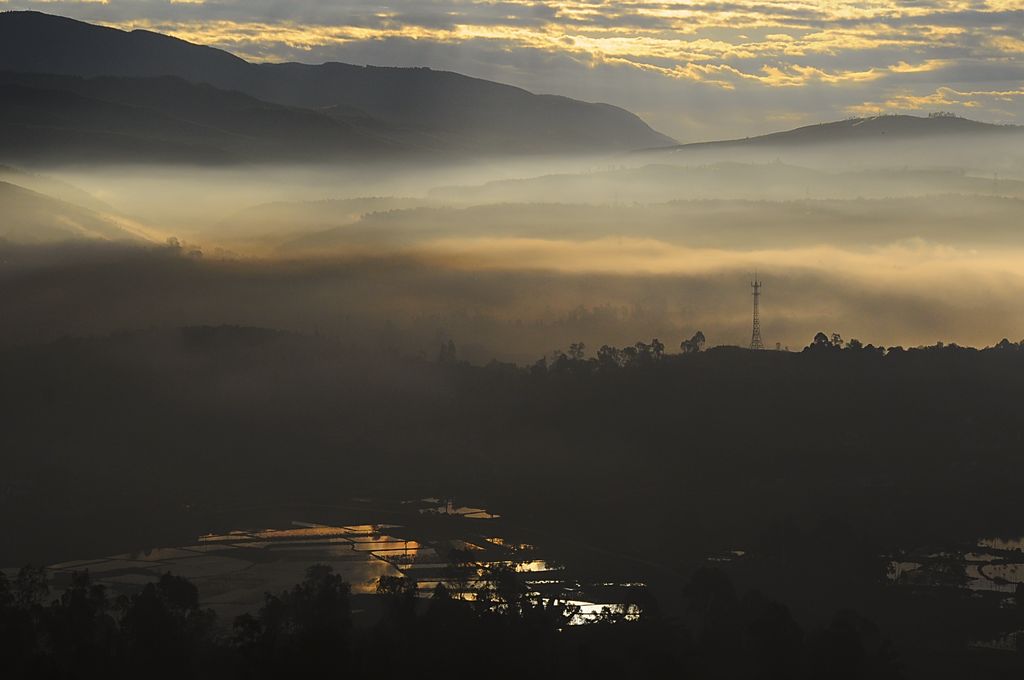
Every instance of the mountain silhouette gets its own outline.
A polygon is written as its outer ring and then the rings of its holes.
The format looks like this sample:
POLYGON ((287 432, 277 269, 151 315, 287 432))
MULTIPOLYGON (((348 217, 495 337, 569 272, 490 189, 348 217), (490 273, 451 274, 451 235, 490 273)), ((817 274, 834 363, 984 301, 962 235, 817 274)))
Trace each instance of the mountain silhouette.
POLYGON ((1017 135, 1024 130, 1021 126, 991 124, 951 115, 931 115, 926 117, 894 114, 821 123, 758 136, 736 139, 690 143, 654 149, 653 151, 681 151, 719 149, 731 147, 748 148, 784 146, 788 147, 855 142, 881 142, 895 140, 909 140, 940 136, 976 135, 980 133, 1017 135))
POLYGON ((473 152, 592 152, 666 146, 675 141, 653 130, 636 115, 612 105, 587 103, 559 96, 534 94, 522 89, 453 73, 421 68, 391 68, 332 63, 309 65, 296 63, 254 64, 223 51, 147 31, 127 32, 36 12, 7 12, 0 14, 0 71, 87 77, 106 76, 141 78, 168 76, 238 92, 280 106, 314 109, 324 117, 362 120, 396 143, 473 152))
POLYGON ((647 157, 659 163, 710 164, 726 162, 757 163, 779 162, 821 169, 861 169, 898 166, 923 169, 956 167, 985 170, 996 167, 1017 165, 1020 161, 1021 143, 1024 139, 1024 127, 986 123, 947 114, 921 116, 895 114, 828 122, 752 137, 690 143, 637 151, 633 157, 647 157))
POLYGON ((0 96, 6 104, 0 111, 0 155, 11 162, 58 161, 67 163, 122 162, 174 162, 219 163, 266 160, 324 160, 370 152, 381 153, 408 149, 405 144, 382 137, 369 121, 325 115, 311 110, 266 103, 243 94, 189 82, 176 77, 136 78, 108 77, 86 78, 41 74, 0 72, 0 96))

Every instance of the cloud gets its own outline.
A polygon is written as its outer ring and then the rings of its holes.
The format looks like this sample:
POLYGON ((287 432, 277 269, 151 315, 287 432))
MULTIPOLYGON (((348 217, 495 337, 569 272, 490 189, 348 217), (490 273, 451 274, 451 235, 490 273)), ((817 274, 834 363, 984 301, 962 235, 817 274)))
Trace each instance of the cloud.
POLYGON ((944 109, 959 113, 983 110, 1002 110, 1007 112, 1019 106, 1024 99, 1024 89, 1002 90, 959 91, 949 87, 939 87, 933 92, 921 95, 909 93, 894 95, 882 101, 866 103, 847 107, 851 113, 857 115, 874 115, 895 111, 912 111, 944 109))
MULTIPOLYGON (((531 89, 614 103, 639 112, 668 133, 686 140, 752 134, 772 130, 780 120, 812 122, 872 109, 920 111, 921 106, 946 105, 938 90, 1014 92, 1024 85, 1018 57, 1023 50, 1024 9, 1014 0, 963 3, 959 0, 925 0, 915 3, 784 0, 780 2, 655 2, 636 0, 538 2, 534 0, 414 0, 329 2, 325 0, 198 0, 175 2, 152 0, 109 0, 98 2, 0 0, 9 9, 39 9, 125 28, 145 28, 228 49, 252 60, 344 61, 388 65, 425 65, 500 80, 531 89)), ((978 118, 1019 123, 1024 116, 1019 100, 981 97, 958 103, 978 118)))

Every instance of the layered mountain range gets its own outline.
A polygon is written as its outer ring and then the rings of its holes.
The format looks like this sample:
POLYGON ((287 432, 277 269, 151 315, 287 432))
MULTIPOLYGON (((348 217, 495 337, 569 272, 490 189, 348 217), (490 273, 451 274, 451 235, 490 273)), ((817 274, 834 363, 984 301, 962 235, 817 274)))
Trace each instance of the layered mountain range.
POLYGON ((922 197, 946 196, 942 214, 964 216, 952 208, 966 195, 1001 228, 1019 209, 1024 168, 1024 127, 985 123, 946 115, 888 115, 823 123, 755 137, 679 145, 622 108, 530 92, 494 82, 423 68, 386 68, 345 64, 251 63, 224 51, 147 31, 124 31, 37 12, 4 12, 0 14, 0 176, 1 240, 20 243, 90 240, 137 242, 188 227, 198 239, 212 234, 229 245, 306 252, 380 239, 404 245, 456 225, 463 236, 485 231, 527 237, 573 232, 640 233, 666 237, 711 222, 701 212, 654 209, 656 215, 619 209, 680 201, 705 201, 717 215, 725 208, 715 201, 747 201, 730 221, 747 225, 771 201, 800 201, 803 212, 827 223, 832 200, 871 199, 902 220, 909 210, 899 200, 911 197, 927 206, 922 197), (353 187, 345 182, 377 160, 398 161, 370 175, 383 183, 353 187), (388 184, 394 167, 423 169, 416 185, 388 184), (500 171, 476 171, 487 164, 459 162, 535 156, 525 163, 491 163, 500 171), (137 210, 146 201, 122 200, 137 189, 145 196, 159 195, 158 208, 137 210), (160 211, 169 203, 188 205, 192 212, 179 220, 160 211), (80 182, 106 164, 116 165, 103 181, 80 182), (180 166, 166 175, 137 171, 136 166, 180 166), (283 164, 271 178, 251 170, 260 164, 283 164), (243 186, 250 188, 220 201, 199 201, 243 186), (348 174, 324 172, 320 164, 339 164, 348 174), (313 166, 302 176, 291 164, 313 166), (214 167, 212 174, 196 173, 196 166, 214 167), (190 224, 201 213, 204 227, 190 224))
POLYGON ((383 154, 456 154, 595 153, 672 145, 674 140, 655 131, 634 114, 612 105, 588 103, 553 95, 537 95, 512 86, 425 68, 387 68, 346 64, 250 63, 224 51, 141 30, 128 32, 35 12, 0 13, 0 96, 6 104, 0 112, 0 152, 10 160, 239 162, 289 160, 322 161, 383 154))

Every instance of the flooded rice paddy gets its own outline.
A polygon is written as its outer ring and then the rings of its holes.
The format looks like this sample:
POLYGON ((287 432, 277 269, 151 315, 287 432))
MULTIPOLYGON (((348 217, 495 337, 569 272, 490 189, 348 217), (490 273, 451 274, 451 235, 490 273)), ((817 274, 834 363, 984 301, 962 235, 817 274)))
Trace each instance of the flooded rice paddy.
MULTIPOLYGON (((905 551, 889 557, 887 579, 897 587, 944 591, 962 591, 993 602, 999 608, 1024 607, 1024 538, 1009 539, 997 538, 981 538, 973 544, 951 550, 935 551, 931 550, 905 551)), ((1010 652, 1024 648, 1024 630, 1013 629, 994 637, 973 640, 969 645, 979 648, 1010 652)))
MULTIPOLYGON (((328 564, 350 584, 355 597, 375 593, 381 577, 402 577, 415 581, 420 597, 429 597, 440 583, 455 597, 470 600, 482 593, 498 570, 513 571, 530 596, 569 605, 575 613, 572 624, 583 624, 609 615, 633 620, 640 613, 635 601, 644 583, 580 582, 564 566, 550 562, 536 546, 500 535, 499 516, 480 508, 461 507, 432 498, 404 502, 388 510, 396 519, 392 522, 346 523, 298 517, 278 525, 242 528, 199 536, 190 544, 53 564, 47 567, 57 590, 76 572, 87 570, 93 580, 106 586, 112 595, 129 594, 169 572, 187 578, 198 587, 202 605, 215 611, 224 623, 238 615, 259 609, 266 593, 278 594, 303 580, 308 565, 328 564)), ((371 516, 380 514, 381 507, 364 500, 371 516)), ((358 515, 348 508, 347 517, 358 515)))
POLYGON ((1024 583, 1024 539, 982 538, 974 545, 947 551, 905 551, 890 558, 887 575, 890 581, 898 585, 913 587, 955 587, 984 592, 1014 594, 1019 584, 1024 583))

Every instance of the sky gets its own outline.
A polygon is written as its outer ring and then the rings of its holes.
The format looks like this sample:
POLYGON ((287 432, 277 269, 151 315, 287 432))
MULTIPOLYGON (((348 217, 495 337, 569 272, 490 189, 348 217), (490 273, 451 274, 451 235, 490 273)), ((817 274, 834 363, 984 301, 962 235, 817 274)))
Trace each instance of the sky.
POLYGON ((655 128, 684 142, 739 137, 829 120, 886 113, 952 112, 993 123, 1024 123, 1024 0, 803 1, 719 1, 573 0, 554 2, 527 0, 397 0, 392 2, 307 0, 0 0, 0 9, 34 9, 127 29, 145 28, 225 49, 253 61, 343 62, 395 66, 429 66, 521 86, 529 90, 617 104, 638 113, 655 128))

